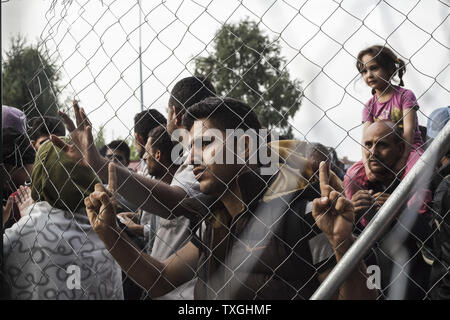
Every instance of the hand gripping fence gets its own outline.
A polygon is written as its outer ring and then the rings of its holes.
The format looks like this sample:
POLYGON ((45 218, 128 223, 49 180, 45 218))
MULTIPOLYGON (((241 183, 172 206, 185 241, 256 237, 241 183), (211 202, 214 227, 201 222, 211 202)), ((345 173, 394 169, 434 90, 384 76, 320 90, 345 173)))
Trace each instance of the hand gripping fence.
POLYGON ((412 192, 415 185, 429 183, 423 179, 423 172, 427 171, 427 166, 434 167, 436 160, 441 158, 445 153, 450 143, 450 123, 449 121, 405 178, 395 190, 370 223, 363 231, 356 241, 330 273, 310 299, 313 300, 322 300, 329 299, 345 280, 355 267, 385 230, 389 227, 389 225, 395 217, 412 192))

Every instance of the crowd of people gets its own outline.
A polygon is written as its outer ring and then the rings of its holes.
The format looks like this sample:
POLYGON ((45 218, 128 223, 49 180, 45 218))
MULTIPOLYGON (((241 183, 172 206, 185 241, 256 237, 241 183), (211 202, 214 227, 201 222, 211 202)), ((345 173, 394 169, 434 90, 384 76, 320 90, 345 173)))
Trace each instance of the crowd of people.
MULTIPOLYGON (((308 299, 372 220, 450 118, 450 107, 436 109, 429 117, 426 134, 419 128, 417 113, 419 107, 413 91, 403 88, 404 63, 387 47, 373 46, 359 53, 356 67, 374 95, 365 105, 363 113, 362 159, 348 168, 339 159, 335 150, 322 144, 296 140, 276 139, 260 134, 262 127, 255 112, 244 101, 218 96, 210 80, 199 75, 180 79, 171 90, 167 118, 155 109, 147 109, 134 117, 134 141, 140 160, 138 168, 130 169, 130 148, 124 140, 114 140, 100 149, 95 148, 91 123, 85 111, 76 100, 73 104, 75 122, 62 111, 58 117, 43 116, 29 121, 21 110, 2 105, 3 244, 4 259, 2 269, 4 298, 12 299, 308 299), (269 174, 262 149, 266 150, 276 169, 269 174), (244 133, 230 136, 230 131, 244 133), (393 83, 398 75, 399 85, 393 83)), ((431 166, 429 184, 419 186, 396 214, 395 220, 332 296, 338 299, 450 299, 450 268, 449 165, 449 150, 431 166), (368 265, 377 265, 381 271, 380 286, 368 286, 368 265)))

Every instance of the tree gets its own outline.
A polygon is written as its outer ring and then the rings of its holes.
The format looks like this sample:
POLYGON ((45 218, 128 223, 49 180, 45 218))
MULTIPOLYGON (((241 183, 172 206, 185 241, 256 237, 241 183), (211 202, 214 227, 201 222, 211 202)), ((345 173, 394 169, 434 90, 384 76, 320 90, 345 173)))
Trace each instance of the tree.
POLYGON ((100 125, 99 129, 96 134, 95 132, 94 135, 94 143, 97 149, 101 149, 106 144, 104 136, 104 133, 105 125, 100 125))
POLYGON ((287 121, 300 109, 302 94, 302 89, 298 80, 291 80, 289 73, 286 68, 286 59, 280 55, 280 45, 278 40, 274 41, 264 34, 256 23, 246 19, 237 24, 226 24, 215 34, 213 51, 208 57, 199 57, 194 60, 195 68, 195 74, 207 76, 215 86, 218 94, 239 99, 249 104, 257 114, 262 125, 270 129, 275 129, 286 138, 292 138, 292 128, 287 121))
POLYGON ((3 79, 2 104, 12 106, 24 111, 28 119, 42 115, 47 115, 56 116, 59 108, 58 96, 60 89, 57 83, 60 78, 57 66, 44 55, 39 47, 29 46, 25 45, 25 39, 20 36, 11 38, 11 49, 6 53, 6 59, 2 66, 3 79))
POLYGON ((130 137, 127 137, 127 138, 123 140, 127 143, 130 149, 130 161, 139 161, 140 159, 139 154, 137 150, 136 146, 134 142, 134 138, 130 137))

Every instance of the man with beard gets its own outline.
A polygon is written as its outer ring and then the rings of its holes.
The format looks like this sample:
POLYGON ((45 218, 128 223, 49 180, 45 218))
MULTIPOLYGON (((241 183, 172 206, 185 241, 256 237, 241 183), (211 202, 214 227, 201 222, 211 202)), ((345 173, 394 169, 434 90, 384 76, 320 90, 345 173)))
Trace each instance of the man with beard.
MULTIPOLYGON (((305 176, 307 160, 295 154, 295 149, 287 150, 288 145, 294 145, 292 141, 277 144, 272 151, 278 153, 283 160, 278 171, 270 175, 262 175, 262 164, 250 161, 257 142, 246 135, 228 136, 227 130, 259 131, 261 127, 256 115, 246 104, 232 98, 208 98, 189 108, 189 112, 183 116, 183 125, 188 129, 192 148, 188 158, 193 166, 193 173, 199 184, 201 194, 184 200, 180 204, 192 221, 201 220, 203 224, 191 241, 167 259, 159 260, 139 252, 120 234, 114 218, 115 212, 110 197, 102 185, 96 185, 96 191, 85 199, 92 226, 123 269, 153 297, 161 295, 197 276, 194 298, 199 299, 308 299, 324 278, 330 266, 327 262, 339 261, 353 242, 352 232, 354 217, 353 205, 329 184, 327 166, 322 162, 316 188, 308 189, 310 183, 304 183, 312 176, 305 176), (236 138, 242 149, 233 145, 231 152, 244 161, 223 162, 218 160, 230 151, 228 142, 236 138)), ((360 262, 335 295, 340 299, 366 299, 374 297, 375 291, 367 289, 364 263, 360 262)), ((115 186, 114 166, 109 166, 109 185, 115 186)))
MULTIPOLYGON (((405 206, 398 211, 395 221, 378 242, 374 250, 377 261, 373 263, 380 266, 381 272, 381 286, 383 292, 393 298, 400 299, 423 299, 430 269, 419 252, 430 235, 429 215, 426 204, 431 198, 428 190, 424 190, 420 186, 405 206), (397 296, 392 296, 390 290, 396 288, 404 288, 403 293, 397 296)), ((354 231, 357 233, 366 226, 397 187, 409 171, 405 168, 396 172, 396 165, 401 159, 406 143, 402 138, 402 130, 389 120, 381 120, 370 124, 364 131, 362 142, 364 157, 367 161, 361 169, 355 171, 355 165, 349 169, 344 179, 344 185, 347 198, 353 202, 357 221, 357 226, 360 230, 354 231)))

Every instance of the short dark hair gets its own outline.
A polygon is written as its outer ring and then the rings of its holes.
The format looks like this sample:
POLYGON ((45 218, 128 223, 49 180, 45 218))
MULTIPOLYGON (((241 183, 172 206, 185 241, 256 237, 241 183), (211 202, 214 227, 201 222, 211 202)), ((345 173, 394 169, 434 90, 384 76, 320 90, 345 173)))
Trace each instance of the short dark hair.
POLYGON ((177 112, 188 109, 193 105, 205 99, 205 98, 212 97, 216 95, 216 91, 210 80, 202 76, 194 76, 190 77, 184 78, 177 82, 171 91, 171 95, 169 101, 169 106, 174 106, 177 112))
POLYGON ((345 165, 339 158, 337 154, 337 153, 336 149, 332 147, 328 147, 329 153, 330 151, 331 160, 332 164, 333 164, 337 167, 343 170, 344 170, 345 166, 345 165))
POLYGON ((23 165, 34 164, 36 152, 27 136, 21 133, 13 128, 3 128, 2 135, 3 133, 3 143, 2 147, 3 161, 5 164, 10 165, 14 167, 22 167, 23 165))
POLYGON ((103 146, 99 148, 99 152, 101 156, 105 157, 106 155, 107 147, 108 146, 104 145, 103 146))
POLYGON ((216 127, 223 130, 230 129, 241 129, 245 130, 252 129, 257 130, 261 129, 261 125, 255 112, 245 103, 233 98, 226 98, 210 97, 190 107, 188 111, 184 115, 182 121, 183 126, 190 130, 195 120, 200 119, 207 119, 214 123, 216 127))
POLYGON ((310 143, 307 145, 306 152, 306 157, 309 158, 315 152, 316 152, 330 160, 331 162, 332 154, 329 148, 320 143, 314 142, 315 143, 310 143))
POLYGON ((166 128, 162 126, 159 126, 154 128, 150 131, 148 135, 148 139, 151 138, 152 142, 151 146, 153 150, 160 150, 165 158, 173 163, 171 159, 172 159, 171 154, 174 147, 179 142, 172 141, 171 137, 166 128))
MULTIPOLYGON (((397 73, 400 81, 399 86, 404 87, 403 76, 406 71, 406 67, 405 63, 402 59, 398 58, 396 54, 390 49, 384 46, 378 45, 374 45, 359 52, 357 59, 356 65, 357 69, 361 74, 365 67, 361 59, 366 55, 372 56, 376 63, 384 70, 390 73, 392 79, 397 73)), ((372 93, 375 93, 373 88, 372 93)))
POLYGON ((168 120, 158 111, 154 109, 149 109, 136 114, 134 118, 134 131, 139 134, 143 137, 147 137, 148 133, 154 128, 161 125, 165 126, 168 120))
POLYGON ((56 117, 50 116, 42 116, 31 119, 31 126, 30 139, 35 140, 43 136, 49 136, 53 134, 57 136, 65 136, 66 130, 62 119, 56 117))
MULTIPOLYGON (((123 140, 114 140, 105 146, 111 150, 118 150, 122 152, 125 156, 125 159, 128 163, 130 160, 130 149, 127 143, 123 140)), ((105 156, 106 154, 106 148, 105 150, 105 156)))

